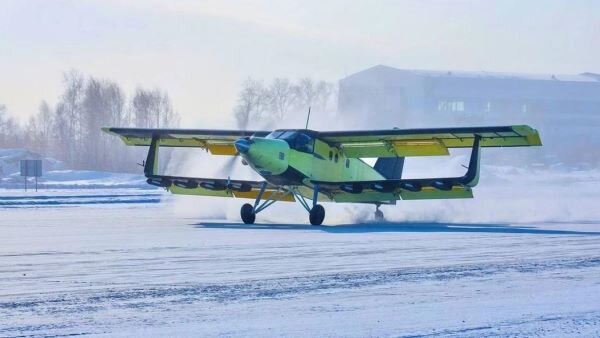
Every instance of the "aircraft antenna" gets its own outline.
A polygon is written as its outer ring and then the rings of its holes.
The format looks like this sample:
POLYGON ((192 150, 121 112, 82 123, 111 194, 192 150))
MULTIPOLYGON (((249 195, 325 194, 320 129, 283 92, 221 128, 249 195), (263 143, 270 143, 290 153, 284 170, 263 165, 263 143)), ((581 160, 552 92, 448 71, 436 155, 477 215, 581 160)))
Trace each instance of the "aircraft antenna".
POLYGON ((309 106, 307 118, 306 123, 305 129, 308 129, 308 127, 311 111, 311 107, 309 106))

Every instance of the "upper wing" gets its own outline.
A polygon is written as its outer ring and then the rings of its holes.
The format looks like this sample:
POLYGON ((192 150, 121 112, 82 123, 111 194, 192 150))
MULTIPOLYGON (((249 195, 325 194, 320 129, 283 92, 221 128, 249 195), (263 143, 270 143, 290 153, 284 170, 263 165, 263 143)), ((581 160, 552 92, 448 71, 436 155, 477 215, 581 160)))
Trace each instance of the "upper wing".
POLYGON ((526 125, 514 126, 482 127, 458 128, 405 129, 404 129, 320 132, 320 137, 326 141, 339 146, 347 157, 384 157, 407 156, 425 156, 448 155, 448 148, 461 148, 472 147, 475 135, 481 136, 481 147, 490 147, 542 146, 540 136, 536 130, 526 125))
POLYGON ((119 136, 127 145, 138 146, 150 146, 151 142, 153 136, 157 136, 160 142, 160 146, 171 147, 199 147, 208 150, 211 154, 218 155, 235 155, 237 152, 233 144, 237 138, 255 135, 256 136, 265 136, 270 133, 267 131, 245 130, 223 130, 201 129, 157 129, 135 128, 102 128, 102 130, 108 133, 119 136))

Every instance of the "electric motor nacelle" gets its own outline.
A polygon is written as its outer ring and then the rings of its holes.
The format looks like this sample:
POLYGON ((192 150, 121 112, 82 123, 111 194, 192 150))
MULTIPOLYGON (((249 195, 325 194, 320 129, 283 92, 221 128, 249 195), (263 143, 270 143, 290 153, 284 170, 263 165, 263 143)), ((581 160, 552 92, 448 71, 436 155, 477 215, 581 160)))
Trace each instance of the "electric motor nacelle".
POLYGON ((198 187, 198 183, 194 181, 186 180, 177 180, 173 181, 173 183, 175 186, 186 189, 194 189, 198 187))
POLYGON ((353 184, 344 184, 340 185, 340 190, 353 194, 358 194, 362 193, 363 189, 362 185, 360 184, 355 183, 353 184))
POLYGON ((374 183, 371 185, 371 189, 377 191, 377 192, 388 193, 393 192, 395 189, 395 185, 391 182, 387 182, 384 181, 380 182, 374 183))
POLYGON ((451 181, 445 180, 437 180, 432 182, 432 186, 437 189, 439 190, 446 191, 452 190, 453 185, 451 181))
POLYGON ((148 178, 147 181, 148 184, 153 185, 159 187, 170 187, 172 182, 169 179, 165 178, 148 178))

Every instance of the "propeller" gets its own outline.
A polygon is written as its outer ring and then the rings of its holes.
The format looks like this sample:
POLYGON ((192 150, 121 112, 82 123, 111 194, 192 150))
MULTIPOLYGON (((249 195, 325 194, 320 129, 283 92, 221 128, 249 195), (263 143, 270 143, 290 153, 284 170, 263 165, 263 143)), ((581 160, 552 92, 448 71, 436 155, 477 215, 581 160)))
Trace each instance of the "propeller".
MULTIPOLYGON (((229 157, 226 161, 221 167, 219 172, 227 174, 228 178, 232 174, 234 169, 235 169, 236 163, 238 163, 239 153, 238 151, 234 156, 229 157)), ((246 131, 249 123, 249 118, 246 118, 239 122, 243 122, 240 126, 240 130, 242 131, 246 131)))
POLYGON ((220 173, 224 173, 228 176, 231 176, 237 162, 239 155, 239 153, 235 154, 237 155, 232 156, 226 160, 226 161, 220 169, 220 173))

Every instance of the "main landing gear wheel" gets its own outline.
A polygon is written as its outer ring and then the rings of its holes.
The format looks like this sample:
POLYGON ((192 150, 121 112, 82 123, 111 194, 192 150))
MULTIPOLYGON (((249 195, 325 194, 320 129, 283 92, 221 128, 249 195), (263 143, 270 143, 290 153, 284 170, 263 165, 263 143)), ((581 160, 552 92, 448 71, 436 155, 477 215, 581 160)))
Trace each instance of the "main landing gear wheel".
POLYGON ((246 224, 254 224, 256 217, 253 206, 251 204, 245 203, 241 208, 241 212, 240 210, 242 221, 246 224))
POLYGON ((309 219, 311 224, 314 225, 321 225, 324 219, 325 215, 325 210, 323 206, 319 204, 316 204, 310 211, 309 219))

